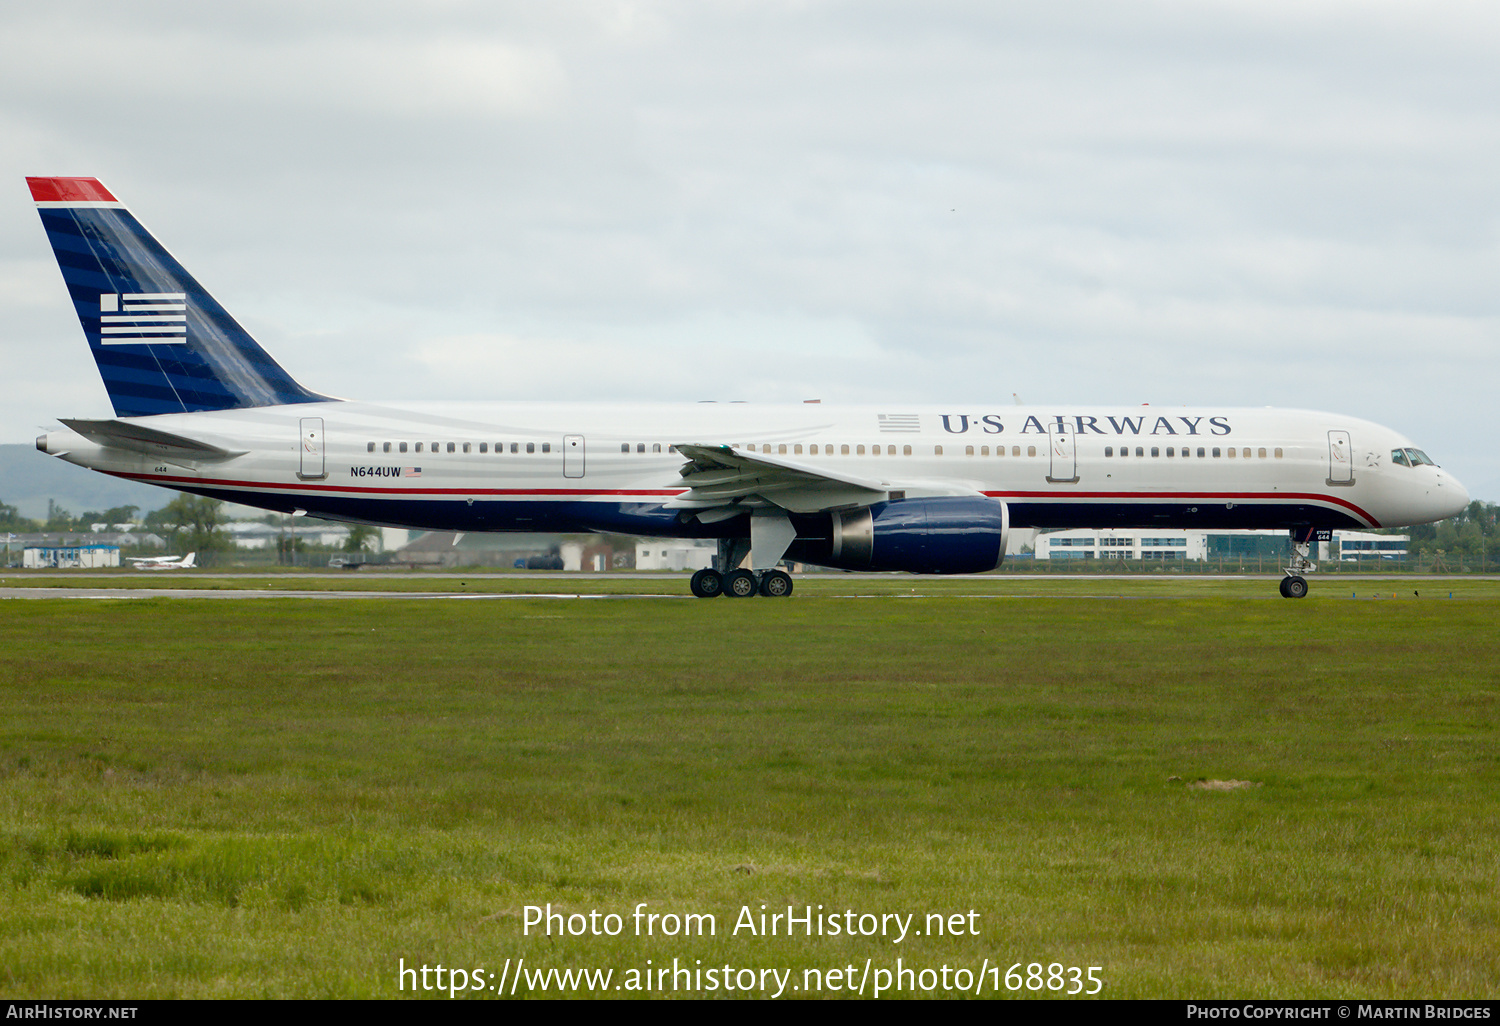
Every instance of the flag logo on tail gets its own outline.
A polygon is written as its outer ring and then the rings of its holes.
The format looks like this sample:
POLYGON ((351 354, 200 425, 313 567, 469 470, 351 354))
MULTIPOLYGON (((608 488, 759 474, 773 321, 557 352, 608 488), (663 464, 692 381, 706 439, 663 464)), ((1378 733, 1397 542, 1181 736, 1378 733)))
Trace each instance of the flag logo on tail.
POLYGON ((186 343, 186 293, 137 293, 133 294, 100 294, 100 329, 102 345, 186 343))

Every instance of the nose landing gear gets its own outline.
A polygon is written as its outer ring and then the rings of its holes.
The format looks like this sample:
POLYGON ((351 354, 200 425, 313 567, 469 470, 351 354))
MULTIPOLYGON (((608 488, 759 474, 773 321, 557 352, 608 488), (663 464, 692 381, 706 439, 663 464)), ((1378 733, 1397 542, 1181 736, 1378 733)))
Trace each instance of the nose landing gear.
POLYGON ((1285 575, 1280 584, 1281 597, 1299 599, 1305 597, 1308 591, 1308 583, 1304 575, 1317 571, 1317 566, 1310 558, 1311 546, 1319 533, 1316 528, 1304 527, 1290 530, 1294 553, 1284 570, 1285 575))

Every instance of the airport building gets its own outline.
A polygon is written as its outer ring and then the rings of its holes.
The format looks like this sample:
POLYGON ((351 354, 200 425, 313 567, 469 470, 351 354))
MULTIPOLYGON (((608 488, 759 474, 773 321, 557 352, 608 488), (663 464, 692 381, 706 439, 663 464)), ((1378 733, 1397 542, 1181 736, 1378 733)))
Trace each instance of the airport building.
POLYGON ((637 543, 635 555, 635 568, 639 570, 662 570, 679 571, 709 568, 717 551, 717 542, 712 540, 687 540, 654 538, 641 540, 637 543))
POLYGON ((30 569, 53 568, 62 569, 82 569, 120 566, 120 549, 118 545, 86 544, 88 545, 28 547, 23 550, 22 568, 30 569))
MULTIPOLYGON (((1290 554, 1289 535, 1284 530, 1173 530, 1150 528, 1146 529, 1081 529, 1038 534, 1035 543, 1035 559, 1162 560, 1202 561, 1220 559, 1278 559, 1290 554)), ((1353 531, 1334 531, 1330 541, 1318 543, 1317 560, 1404 559, 1408 554, 1409 536, 1353 531)))

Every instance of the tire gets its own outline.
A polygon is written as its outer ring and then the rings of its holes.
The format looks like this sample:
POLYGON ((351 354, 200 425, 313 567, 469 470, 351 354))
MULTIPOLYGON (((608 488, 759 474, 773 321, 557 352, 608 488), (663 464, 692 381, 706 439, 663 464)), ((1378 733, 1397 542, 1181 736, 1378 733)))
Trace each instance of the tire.
POLYGON ((723 593, 725 597, 734 598, 750 597, 756 594, 758 585, 753 573, 744 569, 734 571, 724 577, 723 582, 723 593))
POLYGON ((1303 578, 1299 576, 1294 576, 1286 579, 1285 588, 1286 597, 1290 598, 1299 599, 1306 596, 1308 589, 1307 581, 1303 578))
POLYGON ((793 591, 793 582, 791 577, 783 571, 771 570, 763 575, 760 583, 759 592, 761 596, 777 598, 790 596, 793 591))
POLYGON ((1279 592, 1281 597, 1285 598, 1289 597, 1288 593, 1287 584, 1289 578, 1283 576, 1279 583, 1279 592))
POLYGON ((712 569, 701 569, 693 574, 690 584, 691 591, 694 596, 700 598, 714 598, 723 592, 723 580, 720 574, 712 569))

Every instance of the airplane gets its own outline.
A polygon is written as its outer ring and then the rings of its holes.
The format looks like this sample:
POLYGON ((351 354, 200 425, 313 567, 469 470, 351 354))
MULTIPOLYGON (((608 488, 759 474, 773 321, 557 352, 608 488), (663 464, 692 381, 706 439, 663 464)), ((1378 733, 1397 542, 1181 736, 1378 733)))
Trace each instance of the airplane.
POLYGON ((1312 543, 1335 529, 1409 526, 1457 515, 1469 501, 1464 487, 1403 435, 1374 423, 1331 413, 1278 409, 1024 406, 995 403, 853 406, 731 403, 627 404, 516 402, 359 402, 316 393, 293 379, 95 178, 39 177, 26 179, 116 415, 109 419, 72 418, 35 441, 39 450, 105 474, 266 509, 354 523, 456 532, 598 532, 718 540, 714 565, 693 575, 690 591, 701 598, 791 595, 785 560, 853 571, 965 574, 994 570, 1005 557, 1011 528, 1284 529, 1294 545, 1279 586, 1284 598, 1306 595, 1312 543))
POLYGON ((145 557, 127 557, 132 564, 132 569, 157 570, 166 570, 189 569, 195 567, 195 552, 190 552, 185 557, 175 556, 145 557))

